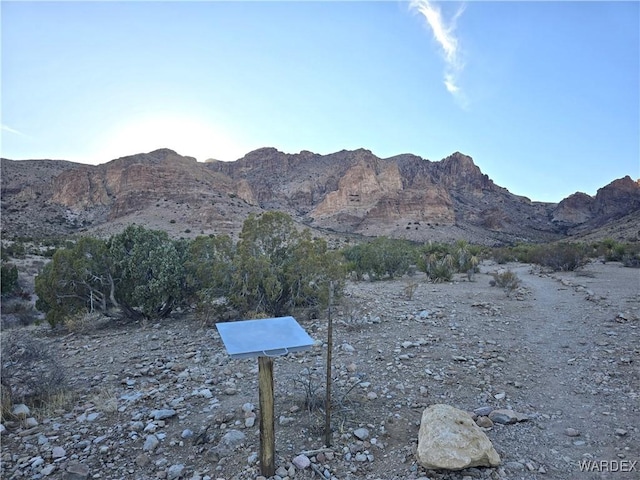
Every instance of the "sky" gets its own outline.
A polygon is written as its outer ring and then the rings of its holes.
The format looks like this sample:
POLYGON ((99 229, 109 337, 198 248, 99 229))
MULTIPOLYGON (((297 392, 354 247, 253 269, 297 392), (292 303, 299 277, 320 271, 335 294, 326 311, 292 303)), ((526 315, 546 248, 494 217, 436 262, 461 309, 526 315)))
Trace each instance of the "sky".
POLYGON ((592 195, 616 178, 640 176, 640 2, 616 2, 503 2, 359 1, 182 1, 178 2, 106 1, 27 2, 2 0, 1 5, 1 157, 13 159, 62 159, 98 165, 119 157, 165 148, 199 159, 235 160, 260 147, 274 147, 289 154, 307 150, 322 154, 364 147, 383 159, 407 152, 436 162, 458 151, 468 155, 497 184, 535 201, 556 202, 578 191, 592 195))

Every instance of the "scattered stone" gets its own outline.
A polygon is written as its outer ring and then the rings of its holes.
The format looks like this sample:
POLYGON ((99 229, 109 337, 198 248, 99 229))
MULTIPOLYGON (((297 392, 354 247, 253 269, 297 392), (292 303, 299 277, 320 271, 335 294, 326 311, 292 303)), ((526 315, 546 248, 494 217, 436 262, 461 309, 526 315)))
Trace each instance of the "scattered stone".
POLYGON ((54 464, 47 464, 40 472, 40 474, 43 476, 47 476, 54 472, 56 468, 56 465, 54 464))
POLYGON ((64 476, 64 480, 84 480, 88 478, 89 474, 89 467, 84 464, 77 462, 71 462, 66 469, 66 475, 64 476))
POLYGON ((158 446, 160 442, 157 436, 152 434, 153 435, 148 435, 145 440, 143 447, 143 450, 146 451, 153 452, 158 446))
POLYGON ((355 348, 351 345, 349 343, 345 343, 341 345, 341 349, 346 352, 349 353, 353 353, 355 352, 355 348))
POLYGON ((23 423, 25 428, 32 428, 38 426, 39 423, 38 422, 34 417, 29 417, 25 419, 23 423))
POLYGON ((66 456, 66 452, 64 448, 57 446, 52 449, 52 458, 57 459, 62 458, 66 456))
POLYGON ((475 408, 474 413, 479 416, 487 416, 494 410, 493 407, 488 406, 484 406, 484 407, 475 408))
POLYGON ((476 423, 479 427, 484 428, 492 428, 494 424, 492 420, 487 416, 480 416, 476 419, 476 423))
POLYGON ((242 432, 238 430, 229 430, 221 439, 220 443, 231 448, 234 448, 242 444, 246 440, 246 435, 242 432))
POLYGON ((28 406, 24 404, 15 404, 11 410, 11 414, 16 417, 20 419, 24 419, 30 416, 30 410, 28 406))
POLYGON ((178 413, 173 409, 156 409, 158 410, 153 410, 150 412, 150 416, 155 420, 162 420, 173 417, 178 413))
POLYGON ((369 438, 370 433, 368 429, 366 428, 357 428, 353 433, 356 438, 363 441, 369 438))
POLYGON ((136 465, 140 467, 144 467, 148 466, 151 462, 151 459, 145 454, 141 454, 136 457, 135 461, 136 465))
POLYGON ((295 422, 295 418, 291 417, 281 416, 279 418, 279 425, 284 426, 288 425, 294 422, 295 422))
POLYGON ((311 461, 306 455, 302 454, 299 455, 293 458, 292 462, 294 466, 300 470, 303 470, 307 468, 311 465, 311 461))
POLYGON ((425 409, 422 416, 419 433, 417 455, 418 462, 425 468, 433 469, 459 470, 471 467, 482 466, 497 466, 502 461, 488 438, 474 422, 468 413, 448 405, 436 404, 425 409))
POLYGON ((569 427, 570 428, 566 428, 564 432, 566 436, 572 437, 576 437, 580 436, 580 432, 577 430, 573 428, 569 427))
POLYGON ((615 429, 614 433, 619 436, 626 436, 628 432, 627 430, 619 428, 615 429))
POLYGON ((519 417, 513 410, 505 409, 498 409, 492 411, 489 415, 489 419, 495 423, 506 424, 513 424, 517 422, 519 417))
POLYGON ((167 479, 170 480, 176 480, 180 478, 184 470, 185 466, 182 464, 176 464, 169 467, 166 473, 167 473, 167 479))

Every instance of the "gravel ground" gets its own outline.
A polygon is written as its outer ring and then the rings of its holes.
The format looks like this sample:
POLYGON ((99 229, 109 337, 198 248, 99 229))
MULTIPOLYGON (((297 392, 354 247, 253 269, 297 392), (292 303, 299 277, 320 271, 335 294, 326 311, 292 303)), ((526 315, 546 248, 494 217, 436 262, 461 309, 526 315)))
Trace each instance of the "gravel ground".
MULTIPOLYGON (((334 310, 332 446, 324 446, 324 410, 327 319, 297 319, 317 342, 311 350, 275 359, 276 479, 317 479, 422 480, 640 478, 640 270, 625 268, 616 263, 592 263, 579 272, 545 273, 529 265, 485 263, 472 282, 459 275, 452 283, 431 284, 421 275, 389 281, 348 283, 345 296, 334 310), (514 410, 520 420, 513 424, 489 423, 485 431, 503 460, 498 468, 473 468, 455 472, 424 470, 415 460, 419 422, 425 406, 442 402, 473 413, 480 408, 514 410), (508 267, 521 279, 521 287, 510 293, 490 285, 490 273, 508 267)), ((6 419, 2 435, 0 478, 191 479, 260 480, 257 366, 257 359, 233 360, 228 357, 215 327, 191 318, 176 318, 149 325, 120 325, 55 335, 43 327, 23 330, 45 346, 68 379, 68 401, 23 413, 21 420, 6 419)))

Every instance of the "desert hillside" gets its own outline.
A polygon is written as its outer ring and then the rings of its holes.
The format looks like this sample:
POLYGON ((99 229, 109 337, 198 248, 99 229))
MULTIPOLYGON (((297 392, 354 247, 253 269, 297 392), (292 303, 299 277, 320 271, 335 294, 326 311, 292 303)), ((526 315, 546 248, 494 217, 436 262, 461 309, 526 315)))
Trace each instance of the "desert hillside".
POLYGON ((521 242, 541 242, 588 234, 604 229, 618 240, 633 241, 638 238, 637 213, 640 209, 640 184, 627 176, 600 189, 594 198, 579 192, 556 204, 537 202, 511 193, 483 174, 471 157, 458 152, 436 162, 408 154, 382 159, 363 149, 321 155, 306 151, 295 154, 284 153, 272 148, 262 148, 234 162, 200 162, 167 149, 120 158, 101 165, 93 166, 55 160, 14 161, 2 158, 2 232, 4 238, 61 235, 82 232, 108 236, 133 222, 168 231, 176 237, 215 233, 237 234, 247 214, 276 209, 288 213, 300 224, 325 234, 396 237, 419 241, 450 241, 460 239, 487 245, 521 242))

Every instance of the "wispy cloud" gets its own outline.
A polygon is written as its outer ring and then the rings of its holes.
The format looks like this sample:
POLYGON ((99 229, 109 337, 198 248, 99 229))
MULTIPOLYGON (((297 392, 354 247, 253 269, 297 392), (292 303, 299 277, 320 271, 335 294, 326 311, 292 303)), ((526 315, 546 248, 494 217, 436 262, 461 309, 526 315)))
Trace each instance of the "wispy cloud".
POLYGON ((1 131, 4 131, 12 134, 21 136, 26 137, 27 135, 17 130, 12 128, 7 125, 3 124, 1 124, 0 127, 1 131))
POLYGON ((464 3, 459 7, 449 22, 443 18, 441 9, 434 2, 427 0, 410 0, 409 4, 410 8, 419 13, 424 17, 432 31, 434 37, 440 46, 446 63, 444 75, 444 84, 446 88, 454 97, 463 108, 467 106, 467 101, 465 96, 459 85, 459 77, 463 69, 464 65, 461 59, 459 43, 458 39, 455 35, 456 22, 465 10, 464 3))

